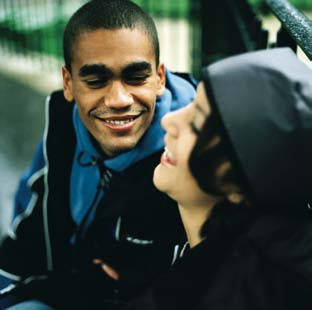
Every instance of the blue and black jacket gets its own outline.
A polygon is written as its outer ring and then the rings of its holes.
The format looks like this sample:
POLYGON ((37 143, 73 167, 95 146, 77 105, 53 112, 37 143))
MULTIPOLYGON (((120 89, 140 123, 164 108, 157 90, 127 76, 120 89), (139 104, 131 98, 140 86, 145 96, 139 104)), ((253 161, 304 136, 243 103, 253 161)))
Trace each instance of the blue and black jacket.
POLYGON ((127 299, 141 289, 158 274, 169 268, 176 255, 177 249, 176 245, 180 239, 183 231, 177 209, 174 202, 155 188, 152 182, 153 168, 158 164, 163 147, 163 138, 164 132, 160 125, 160 118, 168 112, 180 108, 191 101, 195 93, 194 84, 168 71, 165 95, 157 99, 154 120, 136 148, 113 159, 106 159, 93 146, 92 139, 81 121, 75 104, 66 101, 61 91, 53 92, 46 102, 46 126, 43 139, 36 153, 31 167, 21 179, 15 200, 14 217, 11 231, 2 243, 0 250, 0 274, 11 280, 10 284, 1 290, 1 294, 13 294, 21 298, 39 298, 59 308, 73 307, 75 301, 75 308, 97 305, 105 300, 127 299), (100 258, 120 272, 120 281, 115 282, 110 279, 91 261, 95 258, 100 258))

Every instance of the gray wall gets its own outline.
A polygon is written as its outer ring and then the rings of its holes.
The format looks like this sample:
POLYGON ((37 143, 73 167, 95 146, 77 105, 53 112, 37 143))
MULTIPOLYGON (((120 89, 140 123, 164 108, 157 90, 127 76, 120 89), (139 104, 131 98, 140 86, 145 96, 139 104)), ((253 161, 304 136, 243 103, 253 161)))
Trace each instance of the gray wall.
POLYGON ((11 213, 14 193, 17 186, 19 177, 29 164, 35 149, 43 132, 44 120, 44 108, 45 96, 37 91, 14 79, 0 73, 0 234, 3 235, 3 232, 7 229, 9 220, 11 213))

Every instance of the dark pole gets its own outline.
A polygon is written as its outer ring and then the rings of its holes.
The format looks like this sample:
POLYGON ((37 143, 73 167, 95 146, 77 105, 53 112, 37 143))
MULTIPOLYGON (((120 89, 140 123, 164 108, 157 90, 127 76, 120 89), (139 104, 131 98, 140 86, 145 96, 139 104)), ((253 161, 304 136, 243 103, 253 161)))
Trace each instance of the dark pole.
POLYGON ((286 0, 265 0, 270 9, 281 22, 282 24, 282 28, 279 34, 277 41, 277 46, 291 46, 294 50, 294 43, 300 46, 310 60, 312 60, 312 21, 299 11, 291 4, 286 0), (289 37, 286 36, 288 32, 289 37))

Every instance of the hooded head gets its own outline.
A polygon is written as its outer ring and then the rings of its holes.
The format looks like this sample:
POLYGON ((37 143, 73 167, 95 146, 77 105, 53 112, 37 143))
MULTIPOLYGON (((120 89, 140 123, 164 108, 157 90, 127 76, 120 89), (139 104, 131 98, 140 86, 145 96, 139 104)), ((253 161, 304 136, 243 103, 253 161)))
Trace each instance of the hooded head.
POLYGON ((214 158, 227 158, 232 164, 232 168, 225 181, 234 182, 248 198, 253 205, 261 207, 265 206, 274 207, 281 209, 286 208, 307 209, 312 203, 312 171, 311 167, 312 153, 312 71, 302 63, 289 48, 277 48, 243 54, 222 60, 203 69, 203 80, 208 98, 211 105, 212 113, 205 123, 203 130, 191 155, 190 162, 191 170, 201 188, 209 192, 217 191, 208 174, 204 174, 203 168, 213 164, 214 158), (218 134, 221 142, 218 151, 211 154, 211 149, 206 147, 209 143, 209 135, 218 134))

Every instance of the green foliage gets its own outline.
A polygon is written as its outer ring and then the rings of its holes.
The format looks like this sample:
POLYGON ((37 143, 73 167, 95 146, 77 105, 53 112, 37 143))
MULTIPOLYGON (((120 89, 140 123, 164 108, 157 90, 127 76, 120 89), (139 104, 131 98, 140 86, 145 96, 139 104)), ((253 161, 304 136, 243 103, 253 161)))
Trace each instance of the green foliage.
POLYGON ((132 0, 136 3, 151 14, 151 15, 159 17, 168 17, 172 18, 183 17, 188 17, 190 13, 191 1, 195 2, 199 0, 181 0, 177 1, 171 0, 132 0))
MULTIPOLYGON (((64 13, 65 11, 63 5, 56 5, 57 1, 48 9, 54 13, 54 17, 49 20, 45 20, 38 18, 46 15, 47 7, 42 7, 42 11, 38 16, 32 14, 39 8, 31 7, 17 7, 13 10, 0 14, 0 41, 6 43, 11 48, 16 51, 20 51, 41 52, 45 54, 62 57, 62 35, 65 24, 68 18, 64 13)), ((174 18, 190 18, 194 6, 200 5, 200 0, 132 0, 155 17, 174 18)), ((312 0, 289 0, 294 6, 300 10, 312 10, 312 0)), ((269 11, 266 8, 264 0, 246 0, 257 9, 264 13, 269 11)))
POLYGON ((43 53, 44 54, 54 56, 61 58, 62 56, 62 35, 59 35, 62 33, 65 26, 65 21, 59 20, 55 20, 39 27, 21 27, 20 23, 16 19, 8 18, 0 22, 0 26, 1 40, 6 43, 17 52, 24 52, 26 51, 43 53))
MULTIPOLYGON (((42 6, 12 6, 12 10, 0 14, 0 41, 16 52, 37 52, 58 57, 62 57, 62 35, 68 16, 65 16, 65 6, 59 5, 55 2, 50 7, 42 6), (47 14, 47 10, 51 11, 53 17, 48 20, 41 19, 47 14)), ((191 6, 199 2, 200 0, 133 0, 139 5, 153 16, 156 17, 181 18, 187 18, 190 16, 191 6)), ((75 4, 72 4, 73 8, 69 7, 72 12, 75 4)))

